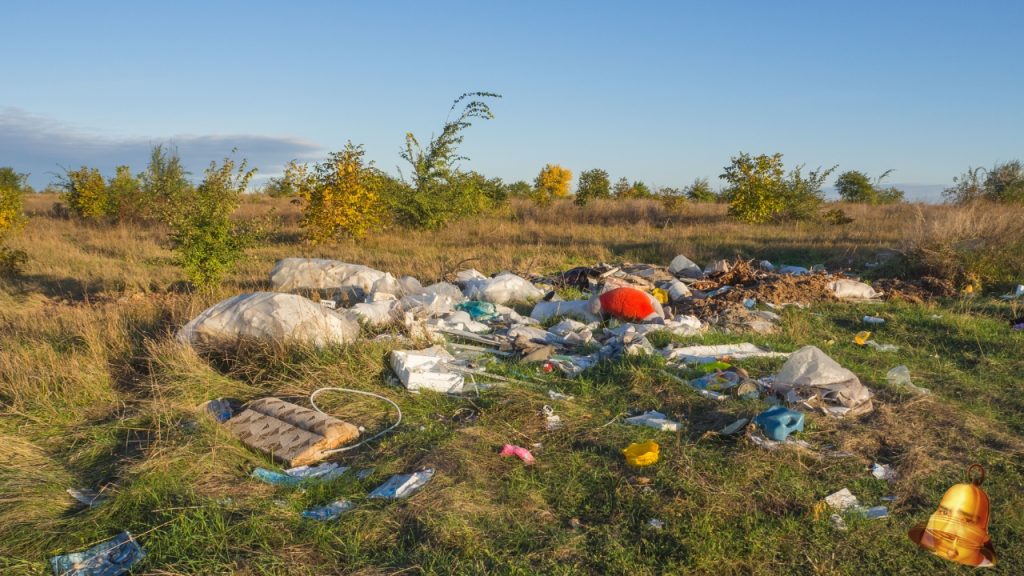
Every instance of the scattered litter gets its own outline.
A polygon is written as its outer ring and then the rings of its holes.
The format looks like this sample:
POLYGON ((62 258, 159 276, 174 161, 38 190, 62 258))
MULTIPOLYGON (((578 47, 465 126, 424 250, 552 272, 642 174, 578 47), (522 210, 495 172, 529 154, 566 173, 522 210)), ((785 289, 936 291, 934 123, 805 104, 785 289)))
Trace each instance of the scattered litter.
POLYGON ((226 422, 225 426, 247 446, 271 455, 276 460, 291 466, 300 466, 317 462, 323 459, 340 446, 358 438, 360 431, 351 424, 313 409, 303 407, 271 397, 251 401, 243 412, 226 422))
POLYGON ((465 386, 465 379, 463 375, 450 369, 449 363, 456 359, 441 346, 433 346, 426 349, 417 351, 411 350, 392 350, 390 357, 391 366, 403 385, 410 391, 429 390, 445 393, 463 393, 465 386))
POLYGON ((663 530, 665 523, 661 520, 656 518, 652 518, 648 520, 647 525, 651 528, 655 530, 663 530))
POLYGON ((679 430, 680 426, 679 422, 668 419, 665 414, 652 410, 637 416, 630 417, 625 419, 625 423, 638 426, 646 426, 657 430, 664 431, 675 432, 679 430))
POLYGON ((802 275, 809 274, 810 270, 808 268, 804 267, 789 265, 782 265, 776 270, 779 274, 788 275, 802 275))
POLYGON ((828 496, 823 500, 832 508, 840 512, 859 506, 859 500, 852 494, 848 488, 844 488, 828 496))
POLYGON ((376 498, 395 499, 407 497, 418 491, 428 483, 432 478, 434 474, 434 469, 429 468, 409 474, 401 474, 395 475, 390 478, 384 483, 373 490, 368 496, 368 498, 376 498))
POLYGON ((919 387, 913 384, 911 380, 911 376, 908 367, 904 365, 899 365, 889 370, 885 376, 889 385, 899 390, 905 390, 917 395, 921 395, 930 394, 930 390, 925 388, 919 387))
POLYGON ((375 468, 368 468, 364 469, 356 471, 356 478, 359 480, 364 480, 374 473, 375 468))
POLYGON ((476 300, 469 300, 471 301, 462 302, 456 305, 456 309, 466 312, 470 315, 471 319, 475 321, 485 321, 493 319, 498 316, 496 308, 493 303, 476 300))
POLYGON ((464 287, 463 293, 467 299, 478 300, 504 305, 516 302, 527 302, 539 300, 544 296, 544 292, 522 277, 506 272, 492 278, 482 279, 469 279, 463 282, 464 287))
POLYGON ((723 394, 709 390, 702 389, 694 386, 691 382, 685 380, 669 372, 663 370, 661 373, 681 384, 685 385, 699 394, 707 398, 719 401, 725 400, 727 396, 723 394))
POLYGON ((320 348, 330 345, 346 344, 356 340, 360 332, 359 324, 354 317, 327 309, 300 295, 269 292, 257 292, 236 296, 220 302, 202 312, 178 331, 176 337, 179 342, 198 347, 215 346, 219 344, 232 344, 248 340, 278 345, 289 342, 320 348))
POLYGON ((560 401, 568 401, 573 399, 575 397, 568 395, 549 389, 548 391, 548 395, 551 400, 560 401))
POLYGON ((868 284, 854 280, 846 279, 839 279, 830 283, 829 286, 833 291, 835 297, 841 299, 853 299, 868 300, 875 299, 883 295, 876 291, 868 284))
POLYGON ((230 419, 233 415, 233 408, 228 400, 221 398, 217 398, 203 403, 199 407, 200 412, 205 412, 211 416, 219 423, 223 423, 230 419))
POLYGON ((798 440, 789 436, 784 442, 777 442, 766 437, 759 431, 755 431, 748 429, 746 436, 753 444, 768 450, 775 450, 781 447, 793 447, 811 451, 811 445, 803 440, 798 440))
POLYGON ((671 262, 668 268, 670 273, 679 277, 694 278, 702 278, 704 275, 700 267, 690 259, 683 255, 677 255, 671 262))
POLYGON ((872 411, 871 393, 860 381, 854 373, 841 366, 815 346, 805 346, 792 354, 773 381, 774 390, 785 395, 790 391, 803 398, 802 403, 811 408, 821 409, 824 413, 834 416, 856 416, 872 411))
POLYGON ((619 287, 603 293, 599 297, 602 312, 616 318, 628 321, 642 321, 665 316, 660 305, 652 296, 641 290, 630 287, 619 287))
POLYGON ((515 445, 505 444, 500 451, 500 456, 505 457, 509 457, 513 456, 517 457, 527 465, 531 465, 535 463, 535 459, 531 452, 525 448, 515 445))
POLYGON ((251 476, 263 482, 278 486, 295 486, 305 481, 327 482, 343 475, 349 469, 334 463, 324 463, 317 466, 302 466, 291 468, 281 472, 258 467, 252 471, 251 476))
POLYGON ((857 333, 854 337, 854 343, 860 346, 864 346, 869 340, 871 336, 871 332, 867 331, 862 331, 857 333))
POLYGON ((698 345, 672 349, 667 360, 674 361, 681 361, 688 364, 707 364, 723 358, 731 360, 740 360, 752 358, 787 358, 789 353, 774 352, 750 343, 741 343, 739 344, 709 345, 698 345))
POLYGON ((788 409, 782 406, 776 406, 757 415, 754 419, 754 423, 762 429, 767 437, 776 442, 784 442, 791 433, 804 430, 804 414, 798 411, 788 409))
POLYGON ((833 513, 830 517, 830 522, 833 528, 839 531, 843 531, 844 532, 848 530, 847 526, 844 520, 841 515, 833 513))
POLYGON ((750 419, 745 418, 741 418, 728 425, 720 430, 719 433, 723 435, 732 435, 742 430, 746 426, 750 419))
POLYGON ((56 576, 117 576, 128 572, 132 565, 145 557, 145 553, 129 532, 123 532, 117 536, 84 551, 55 556, 50 559, 51 568, 56 576))
POLYGON ((896 480, 897 476, 896 471, 892 469, 890 465, 886 464, 873 463, 871 467, 871 473, 875 478, 892 482, 896 480))
POLYGON ((757 303, 757 300, 753 298, 745 298, 743 301, 743 305, 748 309, 754 309, 757 303))
POLYGON ((643 467, 655 464, 658 461, 660 448, 656 442, 652 441, 647 441, 642 443, 632 443, 624 449, 622 451, 625 457, 627 464, 634 467, 643 467))
POLYGON ((862 320, 865 324, 876 325, 882 325, 887 321, 883 318, 869 315, 865 315, 862 320))
POLYGON ((347 499, 341 498, 323 506, 314 507, 301 511, 301 517, 318 521, 328 521, 337 519, 344 513, 356 507, 355 504, 347 499))
POLYGON ((599 316, 592 310, 591 302, 588 300, 575 300, 573 301, 542 301, 537 303, 531 311, 530 318, 539 322, 545 322, 551 319, 561 317, 570 317, 585 322, 592 322, 600 320, 599 316))
POLYGON ((90 507, 97 506, 107 500, 107 496, 100 493, 94 490, 85 488, 81 489, 69 488, 66 491, 70 496, 83 505, 90 507))
POLYGON ((872 340, 870 340, 865 343, 865 345, 874 349, 880 352, 896 352, 900 349, 898 346, 891 344, 881 344, 872 340))
POLYGON ((542 407, 542 413, 545 417, 547 431, 553 431, 561 429, 564 425, 560 417, 554 413, 554 409, 548 405, 542 407))
POLYGON ((1008 294, 1001 296, 1001 299, 1006 300, 1011 300, 1018 299, 1024 297, 1024 284, 1019 284, 1015 287, 1014 291, 1008 294))

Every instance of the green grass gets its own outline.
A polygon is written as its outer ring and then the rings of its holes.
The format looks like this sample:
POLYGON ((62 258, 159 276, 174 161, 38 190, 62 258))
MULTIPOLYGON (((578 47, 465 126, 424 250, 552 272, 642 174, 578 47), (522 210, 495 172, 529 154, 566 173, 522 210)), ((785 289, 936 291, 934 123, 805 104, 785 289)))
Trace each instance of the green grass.
MULTIPOLYGON (((986 466, 992 510, 991 534, 1002 574, 1024 574, 1024 333, 1011 331, 1007 320, 1022 313, 1019 305, 982 297, 927 304, 820 304, 805 310, 786 308, 780 332, 770 335, 709 333, 698 338, 652 336, 658 345, 751 342, 788 352, 812 343, 854 372, 876 393, 874 413, 840 421, 811 414, 801 438, 810 442, 819 456, 793 450, 767 451, 738 438, 705 434, 766 408, 764 400, 707 400, 662 375, 661 359, 633 357, 601 365, 574 380, 543 374, 534 366, 495 362, 489 367, 524 384, 506 384, 462 397, 408 393, 390 385, 386 357, 396 343, 364 341, 344 349, 249 349, 202 356, 173 342, 173 330, 209 304, 244 287, 259 286, 272 260, 295 247, 265 247, 220 293, 196 295, 157 291, 121 298, 111 285, 150 285, 144 276, 122 283, 111 268, 95 268, 103 299, 58 304, 18 286, 3 293, 0 334, 0 574, 49 574, 48 557, 84 548, 129 529, 148 553, 134 573, 161 574, 851 574, 968 573, 916 548, 905 535, 913 524, 926 521, 943 494, 973 461, 986 466), (204 400, 221 396, 249 400, 273 394, 305 404, 311 391, 329 385, 383 393, 400 404, 406 418, 396 433, 337 459, 344 465, 374 471, 363 481, 352 475, 303 489, 269 487, 248 477, 254 466, 275 466, 194 410, 204 400), (834 532, 826 517, 815 521, 812 508, 825 496, 846 486, 867 505, 889 504, 890 518, 872 521, 848 518, 849 532, 834 532), (394 502, 364 500, 365 494, 391 475, 429 466, 438 470, 431 484, 410 499, 394 502), (623 414, 656 408, 685 424, 678 434, 622 425, 623 414), (639 471, 625 466, 621 448, 649 438, 661 444, 660 463, 639 471), (358 508, 329 524, 303 520, 299 511, 341 497, 358 501, 358 508), (881 353, 852 343, 866 313, 886 318, 874 339, 901 347, 897 353, 881 353), (917 399, 890 388, 884 374, 898 364, 907 364, 916 384, 934 392, 917 399), (108 502, 83 510, 63 492, 68 487, 104 488, 108 502), (531 447, 538 461, 532 468, 497 454, 505 442, 531 447), (893 485, 871 478, 867 468, 874 461, 893 464, 901 476, 893 485), (566 426, 546 432, 542 408, 551 404, 566 426), (548 388, 576 396, 569 402, 552 402, 548 388), (647 526, 652 517, 665 522, 661 531, 647 526), (829 451, 850 452, 853 457, 830 458, 829 451)), ((390 423, 385 404, 370 398, 324 394, 324 408, 373 431, 390 423)), ((158 249, 134 232, 116 231, 132 254, 160 254, 158 249)), ((782 360, 753 360, 741 363, 754 377, 777 373, 782 360)), ((137 258, 127 272, 171 280, 176 273, 164 262, 148 272, 137 258)), ((73 257, 65 278, 87 277, 88 263, 73 257)), ((588 261, 571 250, 561 255, 566 267, 588 261)), ((651 253, 625 242, 614 255, 651 253)))

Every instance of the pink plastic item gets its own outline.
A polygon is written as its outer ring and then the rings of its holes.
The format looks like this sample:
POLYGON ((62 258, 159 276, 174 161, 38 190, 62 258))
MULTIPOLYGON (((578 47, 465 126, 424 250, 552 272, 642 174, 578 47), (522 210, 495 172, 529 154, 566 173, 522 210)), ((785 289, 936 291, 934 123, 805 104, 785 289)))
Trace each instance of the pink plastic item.
POLYGON ((500 456, 504 457, 515 456, 521 459, 525 464, 530 465, 534 464, 535 460, 534 457, 529 450, 519 446, 509 444, 505 444, 500 452, 500 456))

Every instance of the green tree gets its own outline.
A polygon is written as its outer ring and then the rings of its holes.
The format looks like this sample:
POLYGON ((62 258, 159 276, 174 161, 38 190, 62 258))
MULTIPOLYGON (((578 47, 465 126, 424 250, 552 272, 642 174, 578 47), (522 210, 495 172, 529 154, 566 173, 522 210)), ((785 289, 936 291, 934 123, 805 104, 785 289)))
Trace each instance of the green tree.
POLYGON ((26 182, 29 174, 16 172, 13 167, 0 167, 0 189, 7 190, 14 190, 23 193, 29 193, 32 191, 26 182))
POLYGON ((183 200, 193 194, 193 187, 176 151, 169 152, 160 145, 156 145, 152 149, 149 163, 145 171, 139 175, 141 187, 141 196, 137 210, 139 219, 169 219, 167 212, 175 210, 183 200))
POLYGON ((995 164, 990 170, 981 167, 968 169, 965 173, 953 179, 954 185, 944 190, 944 195, 948 201, 959 203, 967 203, 979 200, 986 200, 1005 203, 1024 203, 1024 164, 1017 160, 995 164))
POLYGON ((237 169, 234 161, 226 158, 220 166, 213 161, 205 172, 205 178, 198 187, 178 189, 174 191, 180 201, 175 209, 162 211, 171 232, 172 246, 176 253, 178 263, 184 268, 186 275, 193 285, 201 289, 209 288, 221 280, 241 256, 245 247, 252 241, 252 235, 243 228, 232 222, 231 215, 239 205, 244 191, 256 170, 247 170, 247 164, 244 160, 237 169))
POLYGON ((431 140, 424 149, 412 133, 408 133, 401 156, 410 166, 411 172, 406 186, 396 188, 393 192, 400 195, 392 198, 391 205, 400 221, 416 228, 440 228, 452 220, 479 211, 482 203, 479 197, 470 196, 476 188, 459 185, 462 181, 458 163, 466 158, 458 154, 458 147, 464 139, 463 131, 472 125, 473 119, 488 120, 493 119, 494 115, 483 98, 501 98, 498 94, 482 92, 465 93, 453 102, 450 112, 468 99, 457 119, 446 121, 440 134, 431 140))
POLYGON ((327 161, 314 164, 311 170, 308 165, 293 162, 285 169, 285 184, 305 201, 301 223, 308 241, 315 244, 332 239, 343 233, 354 238, 363 238, 371 231, 380 229, 384 207, 379 196, 372 164, 365 164, 363 147, 348 142, 342 151, 330 153, 327 161))
POLYGON ((1024 203, 1024 164, 1017 160, 997 164, 988 172, 985 181, 985 194, 988 199, 998 202, 1009 203, 1024 203))
POLYGON ((506 197, 523 198, 528 197, 532 194, 533 188, 528 182, 521 180, 514 182, 505 184, 506 197))
POLYGON ((578 180, 577 188, 574 201, 576 205, 583 206, 592 200, 609 198, 611 194, 609 175, 605 170, 599 169, 591 169, 580 173, 578 180))
POLYGON ((64 192, 62 198, 72 212, 78 216, 86 218, 98 218, 108 215, 110 210, 110 197, 105 180, 98 169, 83 166, 77 170, 67 170, 61 181, 64 192))
POLYGON ((108 214, 122 221, 139 218, 144 209, 145 203, 140 180, 133 175, 128 165, 116 167, 114 176, 107 181, 108 202, 107 209, 108 214))
POLYGON ((695 202, 717 202, 718 197, 712 189, 708 179, 704 178, 696 178, 693 183, 686 187, 684 191, 687 198, 695 202))
POLYGON ((633 187, 625 177, 620 177, 620 179, 616 181, 612 189, 612 195, 617 199, 630 198, 633 194, 633 187))
POLYGON ((885 188, 881 187, 881 181, 894 171, 890 169, 884 172, 873 181, 866 173, 859 171, 847 171, 839 175, 835 184, 835 188, 842 199, 849 202, 876 204, 896 203, 902 201, 904 196, 902 191, 894 187, 885 188))
POLYGON ((720 177, 729 184, 723 194, 729 203, 729 215, 747 222, 760 223, 785 219, 809 219, 815 216, 823 201, 822 184, 835 168, 813 170, 804 177, 801 166, 793 170, 787 176, 782 160, 782 154, 752 156, 742 152, 738 157, 733 157, 731 165, 726 167, 720 177))

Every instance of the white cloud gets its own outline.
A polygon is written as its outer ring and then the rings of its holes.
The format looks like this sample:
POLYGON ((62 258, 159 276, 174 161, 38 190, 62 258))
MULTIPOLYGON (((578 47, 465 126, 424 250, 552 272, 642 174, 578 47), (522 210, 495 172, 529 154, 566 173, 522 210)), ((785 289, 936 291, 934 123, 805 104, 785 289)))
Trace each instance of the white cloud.
POLYGON ((201 175, 203 170, 212 161, 231 156, 232 149, 237 149, 234 158, 245 158, 264 175, 278 173, 289 160, 312 160, 321 156, 322 146, 299 138, 246 134, 179 135, 149 138, 133 137, 114 137, 93 133, 17 108, 0 108, 0 166, 13 166, 17 171, 30 173, 29 182, 39 189, 52 182, 54 173, 63 173, 63 168, 76 168, 84 165, 98 168, 107 176, 118 165, 128 164, 135 173, 146 167, 152 146, 159 144, 176 149, 185 167, 195 175, 201 175))

